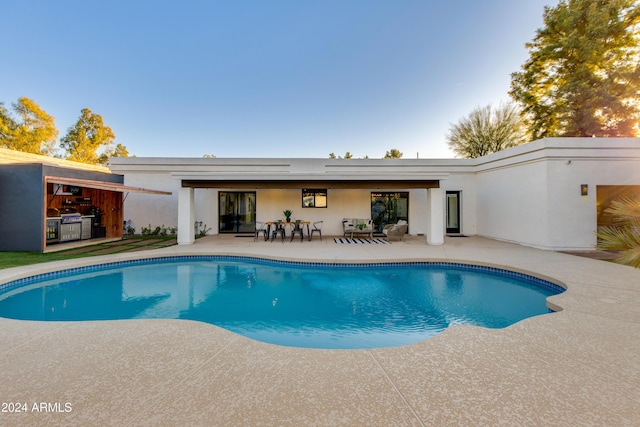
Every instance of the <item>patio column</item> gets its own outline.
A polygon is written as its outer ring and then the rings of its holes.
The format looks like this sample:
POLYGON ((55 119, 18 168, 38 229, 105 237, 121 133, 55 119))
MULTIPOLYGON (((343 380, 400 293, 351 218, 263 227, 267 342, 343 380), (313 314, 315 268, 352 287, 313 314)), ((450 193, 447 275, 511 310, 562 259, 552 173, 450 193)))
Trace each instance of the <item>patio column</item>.
POLYGON ((194 188, 183 187, 179 189, 178 200, 178 230, 177 243, 180 245, 186 245, 193 244, 195 240, 194 223, 195 219, 194 208, 194 188))
POLYGON ((428 188, 427 205, 427 211, 428 215, 427 228, 427 244, 432 245, 440 245, 444 244, 444 225, 445 221, 444 214, 444 202, 443 190, 440 188, 428 188))

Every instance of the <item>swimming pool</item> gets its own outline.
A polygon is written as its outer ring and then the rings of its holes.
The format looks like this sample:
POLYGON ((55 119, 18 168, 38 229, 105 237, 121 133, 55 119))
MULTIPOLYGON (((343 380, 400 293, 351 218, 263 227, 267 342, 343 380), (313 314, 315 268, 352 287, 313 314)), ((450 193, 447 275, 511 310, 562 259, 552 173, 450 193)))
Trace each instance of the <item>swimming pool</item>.
POLYGON ((315 348, 371 348, 407 345, 432 337, 454 324, 469 324, 491 328, 503 328, 528 317, 550 312, 545 303, 546 297, 563 292, 563 288, 553 283, 527 275, 490 267, 444 262, 349 264, 289 262, 237 256, 180 256, 113 263, 49 273, 0 285, 0 317, 28 320, 73 321, 154 318, 187 319, 210 323, 259 341, 288 346, 315 348))

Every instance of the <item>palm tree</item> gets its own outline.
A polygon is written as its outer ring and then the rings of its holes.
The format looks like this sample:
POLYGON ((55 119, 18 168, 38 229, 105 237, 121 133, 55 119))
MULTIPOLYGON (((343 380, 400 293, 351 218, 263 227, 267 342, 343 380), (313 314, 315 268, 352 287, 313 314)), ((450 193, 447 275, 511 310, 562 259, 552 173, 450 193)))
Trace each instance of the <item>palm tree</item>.
POLYGON ((608 250, 621 251, 620 256, 614 260, 619 263, 632 266, 636 268, 640 268, 640 196, 634 196, 612 201, 611 206, 603 211, 612 216, 612 225, 600 228, 597 233, 598 242, 597 247, 603 250, 608 250))

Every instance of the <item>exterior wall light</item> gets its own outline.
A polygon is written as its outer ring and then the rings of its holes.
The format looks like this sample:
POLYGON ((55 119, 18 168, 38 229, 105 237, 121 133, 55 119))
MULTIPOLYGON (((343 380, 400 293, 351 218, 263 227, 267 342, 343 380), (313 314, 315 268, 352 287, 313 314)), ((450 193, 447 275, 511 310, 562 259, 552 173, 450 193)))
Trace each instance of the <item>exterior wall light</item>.
POLYGON ((580 187, 581 195, 584 196, 588 196, 588 184, 581 184, 580 187))

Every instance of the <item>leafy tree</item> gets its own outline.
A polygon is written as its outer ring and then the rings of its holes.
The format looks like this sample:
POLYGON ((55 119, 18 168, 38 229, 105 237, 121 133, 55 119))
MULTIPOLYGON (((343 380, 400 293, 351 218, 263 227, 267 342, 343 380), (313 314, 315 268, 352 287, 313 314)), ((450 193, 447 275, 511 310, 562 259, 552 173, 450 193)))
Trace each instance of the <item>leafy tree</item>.
POLYGON ((0 102, 0 146, 5 147, 9 145, 10 138, 12 137, 13 131, 17 125, 10 115, 8 111, 5 107, 3 102, 0 102))
POLYGON ((55 144, 58 134, 54 118, 39 107, 37 103, 30 99, 25 97, 20 97, 17 103, 12 104, 13 109, 18 119, 13 118, 3 104, 0 104, 0 146, 6 148, 30 153, 46 155, 53 155, 55 150, 55 144))
POLYGON ((346 159, 350 159, 353 157, 351 153, 347 151, 344 156, 345 157, 340 156, 336 156, 333 152, 329 154, 329 158, 332 159, 341 159, 345 158, 346 159))
POLYGON ((111 157, 129 157, 129 153, 125 146, 121 144, 117 144, 114 148, 110 148, 106 149, 103 153, 99 155, 99 163, 103 165, 107 165, 111 157))
POLYGON ((600 228, 597 233, 598 241, 598 248, 604 250, 622 251, 620 255, 615 261, 619 263, 632 266, 636 268, 640 268, 640 196, 636 196, 613 201, 610 206, 604 212, 611 215, 613 219, 613 225, 600 228))
POLYGON ((387 151, 384 157, 385 159, 396 158, 401 158, 403 155, 404 154, 397 149, 394 148, 389 151, 387 151))
POLYGON ((121 145, 123 144, 118 143, 115 148, 111 156, 112 157, 129 157, 129 155, 128 151, 125 146, 121 145))
POLYGON ((507 103, 493 109, 491 105, 476 108, 466 117, 462 119, 456 124, 451 126, 446 138, 449 146, 456 155, 465 158, 476 158, 508 148, 528 141, 525 123, 516 105, 512 103, 507 103))
MULTIPOLYGON (((107 164, 109 156, 114 153, 111 145, 114 143, 115 135, 110 127, 104 125, 102 117, 98 114, 93 113, 87 108, 81 109, 81 115, 76 124, 68 129, 67 133, 61 140, 60 146, 66 151, 66 159, 91 164, 107 164), (102 154, 98 154, 98 150, 102 148, 103 150, 102 154)), ((127 149, 120 145, 119 152, 124 154, 127 149)))
POLYGON ((556 7, 544 7, 544 26, 538 30, 532 42, 526 44, 531 57, 523 64, 522 71, 511 74, 510 96, 523 106, 524 112, 531 121, 530 130, 533 139, 554 136, 572 136, 633 137, 638 135, 638 121, 640 113, 640 5, 637 0, 561 0, 556 7))

